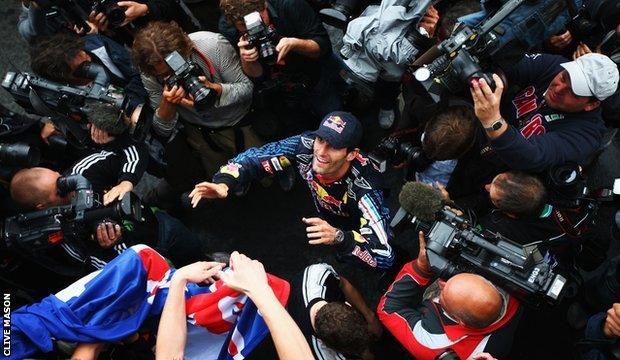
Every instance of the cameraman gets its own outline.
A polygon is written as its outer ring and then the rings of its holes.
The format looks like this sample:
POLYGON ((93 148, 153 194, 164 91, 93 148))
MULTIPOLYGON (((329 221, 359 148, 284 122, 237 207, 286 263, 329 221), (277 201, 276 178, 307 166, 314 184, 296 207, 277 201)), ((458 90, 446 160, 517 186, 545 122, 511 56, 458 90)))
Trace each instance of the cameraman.
POLYGON ((474 102, 476 114, 490 141, 491 146, 502 160, 511 168, 519 170, 542 171, 554 165, 560 165, 570 161, 585 165, 591 155, 600 147, 602 137, 606 129, 602 120, 600 105, 602 101, 614 94, 618 86, 618 68, 608 57, 598 54, 587 54, 567 63, 561 56, 539 54, 528 54, 512 69, 504 69, 510 85, 516 84, 520 89, 519 93, 505 102, 500 111, 500 103, 504 87, 503 83, 499 76, 493 75, 496 88, 493 91, 483 79, 471 81, 471 92, 474 102))
POLYGON ((434 112, 430 119, 424 126, 421 143, 421 147, 424 155, 431 163, 425 168, 416 169, 415 180, 432 185, 438 182, 447 188, 454 198, 458 199, 475 194, 479 194, 483 190, 483 186, 492 180, 494 176, 504 170, 505 166, 486 155, 485 149, 487 142, 484 131, 478 123, 471 104, 458 100, 450 100, 454 102, 440 102, 438 106, 433 106, 434 112))
POLYGON ((220 8, 223 14, 219 22, 219 30, 231 44, 237 44, 244 73, 254 80, 258 86, 270 79, 278 72, 285 73, 284 81, 299 83, 306 93, 298 95, 301 104, 308 103, 315 116, 320 118, 332 111, 341 109, 340 97, 333 83, 336 73, 332 58, 331 43, 327 33, 317 15, 305 0, 225 0, 220 2, 220 8), (258 12, 265 26, 275 28, 278 39, 275 48, 277 55, 277 63, 270 67, 259 55, 259 50, 255 47, 250 47, 245 34, 247 30, 243 17, 254 12, 258 12))
MULTIPOLYGON (((143 80, 149 94, 151 105, 156 110, 153 119, 153 129, 156 134, 176 144, 186 140, 191 150, 198 153, 202 170, 199 178, 210 177, 230 158, 247 147, 259 145, 260 141, 251 129, 248 115, 251 103, 253 85, 243 72, 239 63, 238 57, 231 45, 219 34, 203 31, 187 35, 176 23, 152 22, 140 30, 136 36, 132 49, 134 62, 141 70, 143 80), (165 61, 166 56, 175 52, 198 65, 205 74, 210 74, 210 79, 199 77, 206 88, 215 93, 216 101, 211 108, 199 111, 194 108, 194 102, 187 90, 179 84, 170 88, 163 80, 174 74, 165 61)), ((188 175, 188 167, 186 163, 167 170, 171 174, 167 180, 170 184, 183 183, 173 187, 181 192, 191 189, 193 175, 188 175)), ((168 165, 174 167, 180 158, 189 159, 193 154, 173 153, 185 151, 168 143, 167 151, 168 165)))
POLYGON ((420 247, 418 257, 404 266, 388 290, 382 297, 377 308, 378 317, 384 325, 409 352, 413 357, 421 359, 436 359, 440 355, 452 350, 461 359, 467 359, 480 352, 485 351, 500 359, 508 356, 521 311, 519 303, 515 298, 479 275, 464 273, 453 276, 445 282, 439 281, 440 294, 436 297, 424 300, 423 296, 426 289, 434 280, 427 257, 425 236, 421 231, 419 235, 420 247))
MULTIPOLYGON (((68 33, 60 33, 40 40, 31 49, 31 67, 35 73, 47 79, 62 83, 67 83, 78 86, 86 86, 92 83, 93 79, 83 78, 78 69, 91 62, 96 63, 103 66, 108 74, 112 85, 122 88, 127 95, 129 101, 126 113, 131 116, 135 109, 146 102, 147 94, 139 74, 133 67, 128 51, 119 44, 108 38, 98 35, 90 35, 83 37, 68 33)), ((52 124, 48 123, 43 128, 41 134, 42 139, 47 143, 49 137, 56 131, 52 124)))
MULTIPOLYGON (((93 226, 91 235, 63 233, 64 239, 58 246, 53 246, 41 254, 35 255, 51 258, 54 263, 60 264, 63 268, 72 269, 75 278, 79 278, 92 271, 99 269, 132 245, 144 243, 157 249, 177 266, 181 266, 204 259, 201 240, 178 220, 161 211, 144 209, 142 214, 144 218, 143 222, 124 221, 120 224, 112 220, 106 219, 93 226)), ((38 167, 19 171, 12 179, 10 187, 11 197, 24 211, 41 210, 53 207, 71 204, 74 192, 63 196, 59 193, 57 182, 61 175, 50 169, 38 167)))

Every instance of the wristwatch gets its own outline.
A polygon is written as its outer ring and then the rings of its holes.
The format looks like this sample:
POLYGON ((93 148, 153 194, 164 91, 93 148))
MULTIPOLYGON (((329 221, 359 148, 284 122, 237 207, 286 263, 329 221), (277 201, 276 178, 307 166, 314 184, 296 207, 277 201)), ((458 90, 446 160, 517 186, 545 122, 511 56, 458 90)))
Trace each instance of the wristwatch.
POLYGON ((496 131, 498 130, 505 124, 505 120, 504 119, 500 117, 499 119, 495 121, 488 127, 484 127, 485 130, 490 131, 496 131))
POLYGON ((343 231, 339 229, 337 229, 335 235, 334 244, 339 244, 343 242, 344 240, 345 235, 343 231))

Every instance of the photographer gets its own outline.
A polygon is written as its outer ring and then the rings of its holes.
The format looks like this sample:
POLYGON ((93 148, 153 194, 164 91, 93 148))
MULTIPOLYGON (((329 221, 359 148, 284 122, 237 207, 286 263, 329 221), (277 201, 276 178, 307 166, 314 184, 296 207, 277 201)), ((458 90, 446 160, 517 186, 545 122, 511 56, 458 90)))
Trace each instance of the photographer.
POLYGON ((542 171, 554 165, 560 165, 570 161, 585 165, 590 156, 600 147, 603 134, 606 130, 602 120, 600 107, 601 101, 614 94, 618 86, 618 68, 608 57, 598 54, 588 54, 568 63, 563 57, 541 54, 531 54, 526 56, 518 64, 510 69, 504 69, 510 86, 517 84, 521 91, 515 96, 510 96, 500 109, 500 103, 504 87, 502 80, 496 75, 492 76, 496 87, 493 91, 483 79, 471 81, 471 92, 474 102, 476 114, 490 141, 491 146, 502 160, 513 169, 521 170, 542 171))
POLYGON ((434 298, 423 300, 424 291, 433 279, 426 253, 426 243, 424 235, 421 231, 419 235, 420 247, 418 257, 404 266, 378 304, 377 312, 382 323, 410 353, 413 357, 421 359, 436 359, 438 355, 453 352, 461 359, 469 358, 479 352, 485 351, 500 359, 505 357, 509 354, 513 336, 516 330, 521 311, 519 303, 516 299, 481 276, 468 273, 463 273, 453 276, 445 282, 439 281, 440 294, 434 298))
POLYGON ((371 358, 369 347, 381 336, 382 327, 375 313, 366 304, 362 296, 348 280, 341 276, 329 264, 322 263, 311 265, 305 268, 303 272, 294 278, 292 282, 292 289, 287 308, 292 317, 297 323, 311 347, 314 357, 319 359, 360 358, 366 359, 371 358))
MULTIPOLYGON (((321 117, 330 112, 341 109, 340 97, 333 84, 336 71, 332 62, 331 42, 317 15, 305 0, 226 0, 219 3, 223 14, 219 22, 219 30, 231 44, 235 44, 239 51, 243 71, 256 82, 258 87, 277 76, 283 76, 284 87, 301 89, 300 94, 286 94, 286 96, 295 96, 300 104, 309 103, 310 109, 316 117, 321 117), (269 66, 256 47, 251 47, 248 42, 246 24, 243 17, 257 11, 265 27, 273 27, 277 38, 272 40, 277 54, 276 64, 269 66)), ((276 103, 270 106, 282 106, 276 103)))
MULTIPOLYGON (((94 79, 84 77, 80 70, 86 65, 92 62, 103 66, 109 75, 112 85, 122 88, 127 95, 129 100, 126 112, 128 116, 133 115, 134 110, 147 101, 147 94, 139 74, 134 68, 127 50, 117 43, 110 39, 99 35, 90 35, 83 37, 67 33, 61 33, 40 40, 31 49, 31 67, 35 73, 47 79, 62 83, 67 83, 78 86, 86 86, 91 84, 94 79)), ((44 141, 48 143, 48 137, 55 133, 55 129, 51 123, 47 123, 42 129, 41 136, 44 141)))
POLYGON ((251 82, 242 71, 237 55, 231 45, 219 34, 204 31, 186 35, 180 27, 174 23, 152 22, 140 30, 136 36, 132 51, 134 62, 141 70, 143 80, 149 94, 151 105, 156 110, 153 119, 153 131, 161 137, 170 141, 166 149, 169 167, 167 181, 179 193, 188 190, 195 181, 196 171, 192 172, 187 163, 177 165, 179 158, 190 160, 194 158, 187 146, 199 155, 199 179, 212 176, 226 160, 247 147, 259 145, 260 141, 251 129, 248 115, 250 107, 253 87, 251 82), (200 91, 207 94, 208 98, 214 99, 213 105, 205 108, 196 109, 195 101, 185 85, 179 83, 172 86, 164 81, 175 73, 164 60, 176 50, 186 61, 190 60, 198 66, 205 75, 197 78, 203 87, 200 91), (185 147, 175 145, 187 141, 185 147))

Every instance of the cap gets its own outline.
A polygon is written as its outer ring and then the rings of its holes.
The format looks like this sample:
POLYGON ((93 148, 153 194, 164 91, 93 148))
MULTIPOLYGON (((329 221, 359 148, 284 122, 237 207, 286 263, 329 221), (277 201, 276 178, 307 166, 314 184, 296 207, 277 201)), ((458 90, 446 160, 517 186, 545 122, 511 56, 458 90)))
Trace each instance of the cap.
POLYGON ((619 74, 617 65, 608 57, 604 55, 595 53, 590 53, 579 57, 573 61, 561 64, 562 67, 569 73, 572 89, 575 94, 581 96, 593 96, 601 101, 614 94, 618 88, 619 74))
POLYGON ((360 143, 362 136, 362 126, 358 119, 352 114, 347 112, 337 111, 328 114, 324 117, 318 129, 313 134, 327 141, 332 147, 337 149, 355 147, 360 143))

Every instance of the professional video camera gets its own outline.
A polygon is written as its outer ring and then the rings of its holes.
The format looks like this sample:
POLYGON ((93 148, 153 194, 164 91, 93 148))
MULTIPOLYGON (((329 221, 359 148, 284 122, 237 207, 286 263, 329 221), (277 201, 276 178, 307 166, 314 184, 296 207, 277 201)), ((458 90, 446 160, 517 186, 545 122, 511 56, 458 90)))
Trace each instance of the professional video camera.
POLYGON ((121 25, 125 20, 125 10, 118 5, 117 0, 95 0, 92 4, 91 10, 97 13, 102 13, 106 16, 109 26, 113 27, 117 27, 121 25))
POLYGON ((600 46, 603 53, 609 56, 615 51, 620 48, 620 38, 616 31, 617 26, 620 24, 620 2, 613 0, 592 0, 583 4, 581 8, 576 8, 572 2, 568 0, 568 8, 572 18, 566 26, 574 38, 584 43, 593 51, 600 46))
POLYGON ((253 12, 244 16, 244 21, 247 31, 245 37, 249 44, 248 47, 255 47, 258 51, 260 58, 264 59, 267 65, 275 65, 277 57, 275 46, 276 48, 277 35, 273 26, 266 26, 263 22, 259 12, 253 12))
MULTIPOLYGON (((77 86, 57 83, 28 73, 16 72, 7 72, 2 82, 2 87, 8 91, 20 106, 30 113, 45 116, 49 116, 55 127, 63 136, 53 136, 53 142, 63 149, 69 142, 74 148, 81 149, 86 148, 90 137, 88 130, 84 126, 89 102, 94 101, 112 104, 119 109, 121 113, 126 113, 129 107, 128 97, 123 94, 121 90, 111 85, 108 73, 101 65, 94 63, 86 63, 75 71, 76 76, 92 79, 91 84, 84 86, 77 86), (77 115, 78 121, 72 121, 77 115)), ((122 120, 119 114, 119 122, 122 120)))
POLYGON ((329 3, 329 7, 322 8, 319 12, 320 17, 323 22, 338 28, 345 29, 348 22, 354 18, 359 12, 362 6, 362 0, 335 0, 329 3))
POLYGON ((95 63, 86 63, 75 71, 75 75, 93 80, 91 84, 84 86, 77 86, 57 83, 37 76, 33 74, 18 72, 7 72, 1 84, 13 97, 17 103, 29 112, 44 116, 73 115, 77 114, 83 116, 86 101, 91 100, 114 104, 118 109, 125 110, 128 105, 128 99, 121 91, 110 84, 110 78, 104 67, 95 63))
POLYGON ((419 171, 425 169, 432 161, 425 156, 421 147, 408 140, 404 140, 404 133, 394 134, 381 140, 374 150, 369 153, 368 157, 379 169, 381 173, 386 172, 389 165, 396 166, 405 163, 408 167, 419 171))
POLYGON ((451 36, 443 41, 436 47, 419 56, 413 65, 421 66, 414 71, 415 79, 421 82, 434 100, 439 101, 441 93, 445 89, 452 93, 459 93, 474 79, 484 79, 494 90, 495 86, 491 74, 486 70, 499 63, 506 66, 519 60, 524 52, 545 40, 545 35, 549 32, 555 33, 564 26, 561 15, 566 12, 566 3, 574 0, 559 1, 551 0, 542 0, 533 4, 524 0, 508 0, 490 17, 479 25, 472 26, 462 22, 451 36), (520 7, 514 19, 511 18, 512 13, 520 7), (511 27, 517 18, 520 22, 511 27))
POLYGON ((96 200, 90 184, 81 174, 58 178, 57 185, 60 195, 64 196, 75 190, 75 195, 70 205, 57 206, 7 218, 4 223, 2 244, 0 248, 6 248, 26 256, 39 254, 63 241, 79 241, 89 238, 97 224, 106 219, 114 220, 120 223, 125 220, 140 222, 144 221, 142 214, 144 208, 136 195, 128 192, 121 200, 108 207, 101 207, 96 200))
POLYGON ((178 85, 182 87, 192 95, 195 109, 199 111, 206 110, 213 106, 217 96, 216 92, 206 87, 197 77, 204 76, 211 80, 205 73, 200 66, 191 61, 186 61, 176 50, 165 57, 165 62, 174 73, 165 80, 169 88, 178 85))
POLYGON ((401 207, 389 225, 393 228, 401 228, 407 224, 412 224, 416 231, 424 230, 427 240, 427 257, 433 273, 443 278, 448 278, 458 273, 465 272, 479 273, 532 306, 538 307, 544 304, 555 305, 569 292, 571 285, 566 276, 557 271, 557 262, 550 257, 544 256, 537 245, 522 246, 498 234, 487 231, 481 232, 474 228, 468 220, 443 207, 441 194, 424 184, 410 182, 405 185, 399 196, 401 207))

